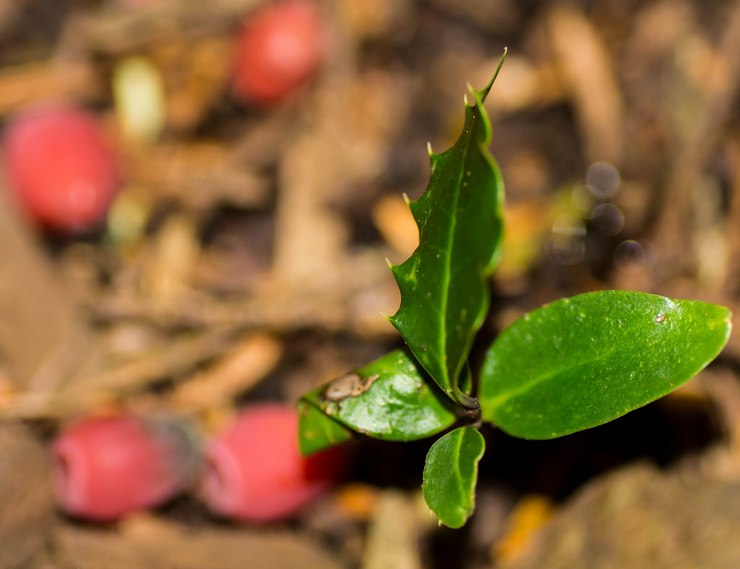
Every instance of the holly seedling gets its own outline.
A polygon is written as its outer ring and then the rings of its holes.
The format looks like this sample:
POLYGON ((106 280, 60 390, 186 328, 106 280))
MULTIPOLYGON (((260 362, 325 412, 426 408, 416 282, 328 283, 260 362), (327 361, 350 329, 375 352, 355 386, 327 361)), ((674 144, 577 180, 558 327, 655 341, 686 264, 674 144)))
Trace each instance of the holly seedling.
POLYGON ((347 441, 357 433, 388 441, 409 441, 447 432, 430 447, 423 474, 423 491, 427 504, 445 526, 462 527, 473 511, 478 462, 485 452, 485 442, 478 430, 481 420, 524 439, 550 439, 604 424, 661 397, 685 383, 712 361, 727 343, 731 329, 731 312, 725 307, 692 300, 676 300, 639 292, 610 290, 588 293, 562 299, 528 313, 500 333, 488 349, 477 383, 473 381, 468 362, 473 342, 489 311, 491 277, 502 250, 504 184, 497 164, 489 152, 491 126, 483 104, 504 61, 505 53, 490 83, 481 91, 470 89, 462 132, 453 146, 441 155, 430 152, 431 175, 428 187, 420 199, 409 204, 419 229, 419 246, 407 261, 391 268, 401 292, 401 307, 390 319, 407 345, 304 396, 299 403, 301 451, 308 454, 347 441), (477 398, 470 388, 477 385, 477 398))

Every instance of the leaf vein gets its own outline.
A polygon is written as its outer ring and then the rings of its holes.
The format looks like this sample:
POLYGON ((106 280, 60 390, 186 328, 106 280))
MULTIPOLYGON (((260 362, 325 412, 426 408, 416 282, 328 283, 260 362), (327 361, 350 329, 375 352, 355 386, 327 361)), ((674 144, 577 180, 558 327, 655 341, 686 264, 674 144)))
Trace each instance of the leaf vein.
MULTIPOLYGON (((553 370, 551 369, 524 383, 517 388, 510 390, 503 394, 488 400, 488 404, 492 407, 497 407, 505 403, 509 400, 535 387, 540 384, 553 378, 567 371, 587 366, 608 358, 619 351, 624 351, 618 346, 613 345, 604 352, 583 361, 576 365, 564 366, 553 370)), ((628 335, 635 331, 640 329, 639 324, 622 331, 624 335, 628 335)))

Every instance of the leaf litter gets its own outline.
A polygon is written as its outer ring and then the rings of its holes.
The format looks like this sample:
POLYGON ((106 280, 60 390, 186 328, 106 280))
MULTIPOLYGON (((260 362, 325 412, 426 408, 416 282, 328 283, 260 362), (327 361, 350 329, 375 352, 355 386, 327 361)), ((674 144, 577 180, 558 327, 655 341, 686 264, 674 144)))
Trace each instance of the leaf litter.
MULTIPOLYGON (((563 296, 601 288, 640 289, 720 303, 737 310, 740 209, 740 165, 735 98, 740 82, 740 9, 731 4, 655 3, 631 11, 615 0, 539 9, 506 0, 462 6, 453 0, 353 2, 351 8, 322 2, 336 42, 323 72, 300 99, 267 114, 239 107, 224 94, 229 39, 238 22, 262 1, 220 0, 205 10, 184 0, 151 3, 74 1, 46 14, 41 1, 0 2, 0 114, 5 121, 21 108, 55 95, 98 110, 118 143, 127 173, 116 218, 118 231, 74 240, 37 235, 10 206, 2 208, 0 271, 0 412, 13 436, 0 438, 0 495, 34 496, 0 513, 0 551, 13 553, 8 566, 49 567, 232 567, 249 558, 287 566, 356 567, 377 563, 382 540, 393 545, 395 566, 496 567, 504 562, 490 553, 506 524, 488 526, 488 542, 468 542, 432 527, 412 506, 393 506, 419 525, 414 547, 393 542, 392 496, 357 520, 331 495, 303 514, 293 527, 225 528, 187 498, 118 526, 95 530, 57 515, 44 488, 46 468, 38 447, 62 421, 97 409, 123 406, 148 412, 173 411, 190 415, 205 432, 226 420, 242 402, 262 398, 295 399, 297 395, 387 352, 395 334, 381 314, 391 314, 400 301, 383 258, 404 258, 414 241, 413 230, 393 236, 395 210, 377 205, 404 194, 419 196, 428 172, 425 142, 443 149, 457 130, 459 97, 466 83, 484 85, 504 45, 510 46, 509 60, 488 103, 495 133, 492 149, 504 173, 517 226, 503 248, 513 264, 494 276, 494 317, 485 326, 491 333, 526 310, 563 296), (106 76, 131 55, 148 59, 161 74, 165 88, 165 134, 152 142, 126 138, 118 130, 106 76), (588 188, 588 167, 606 161, 621 175, 619 187, 610 196, 588 188), (615 235, 590 222, 593 209, 607 202, 623 213, 624 227, 615 235), (556 222, 565 212, 576 231, 563 237, 556 222), (11 518, 26 523, 22 542, 11 518)), ((550 520, 548 539, 567 524, 606 523, 603 514, 566 499, 596 474, 640 456, 675 471, 680 457, 695 479, 693 490, 710 504, 738 479, 736 362, 740 345, 733 337, 723 357, 691 387, 619 424, 634 431, 628 450, 613 441, 615 426, 524 452, 513 441, 493 432, 480 476, 484 494, 548 495, 566 508, 550 520), (718 408, 720 429, 711 426, 718 408)), ((411 498, 418 497, 418 461, 384 459, 390 449, 370 447, 353 476, 381 497, 388 482, 411 498)), ((706 568, 737 558, 737 544, 711 540, 712 552, 698 548, 706 568)), ((647 474, 639 479, 648 496, 675 483, 647 474)), ((656 500, 658 514, 670 524, 676 500, 656 500)), ((557 566, 541 557, 527 566, 523 557, 516 567, 557 566)), ((473 531, 488 518, 484 511, 472 518, 473 531)))

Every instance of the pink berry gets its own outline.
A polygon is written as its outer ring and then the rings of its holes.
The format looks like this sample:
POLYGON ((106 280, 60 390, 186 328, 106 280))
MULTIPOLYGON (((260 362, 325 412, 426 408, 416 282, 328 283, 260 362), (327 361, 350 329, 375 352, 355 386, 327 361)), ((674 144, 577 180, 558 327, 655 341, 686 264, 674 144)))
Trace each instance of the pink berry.
POLYGON ((322 493, 343 474, 346 463, 345 448, 336 447, 305 458, 299 452, 297 438, 297 413, 293 407, 279 404, 260 404, 244 410, 229 428, 211 441, 206 450, 206 464, 202 490, 206 502, 213 511, 225 516, 247 521, 267 522, 286 518, 298 512, 302 507, 322 493))
POLYGON ((287 98, 311 79, 317 70, 323 58, 324 52, 322 23, 316 3, 306 0, 286 0, 265 7, 253 13, 239 34, 235 48, 232 88, 236 96, 246 102, 262 106, 269 106, 287 98))
POLYGON ((102 223, 118 188, 118 171, 115 157, 96 119, 85 111, 69 107, 55 106, 26 111, 14 119, 7 128, 4 138, 4 157, 10 185, 22 207, 42 226, 64 233, 79 233, 95 229, 102 223))
POLYGON ((54 478, 57 500, 63 509, 78 517, 100 521, 115 520, 131 512, 160 504, 177 494, 192 481, 197 463, 193 440, 183 427, 171 421, 159 420, 146 420, 126 415, 87 418, 71 425, 60 433, 53 444, 54 478))

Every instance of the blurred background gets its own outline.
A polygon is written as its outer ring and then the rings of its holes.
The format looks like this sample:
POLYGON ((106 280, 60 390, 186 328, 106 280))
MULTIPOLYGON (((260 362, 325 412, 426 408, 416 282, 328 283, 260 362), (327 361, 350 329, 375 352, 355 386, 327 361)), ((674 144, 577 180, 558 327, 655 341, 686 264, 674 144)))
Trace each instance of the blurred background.
POLYGON ((399 263, 414 250, 418 234, 401 195, 421 196, 428 178, 427 141, 439 153, 453 143, 462 123, 464 93, 487 82, 506 46, 509 55, 486 104, 493 126, 492 150, 506 179, 506 238, 503 260, 493 279, 493 309, 482 334, 486 340, 526 311, 566 295, 598 289, 632 289, 738 307, 740 236, 740 2, 733 0, 604 0, 547 2, 506 0, 303 0, 296 20, 265 17, 263 0, 0 0, 0 125, 3 137, 3 176, 0 185, 0 566, 38 569, 423 568, 732 568, 740 566, 740 344, 734 337, 716 363, 676 393, 609 425, 555 441, 524 443, 492 430, 481 470, 476 513, 463 531, 437 527, 418 497, 427 442, 404 445, 363 441, 346 478, 291 519, 263 525, 235 523, 210 514, 192 491, 156 509, 98 526, 59 512, 51 492, 50 441, 71 419, 114 411, 179 417, 204 437, 228 423, 242 406, 257 401, 295 402, 301 394, 398 346, 401 340, 382 314, 393 314, 400 299, 384 258, 399 263))

